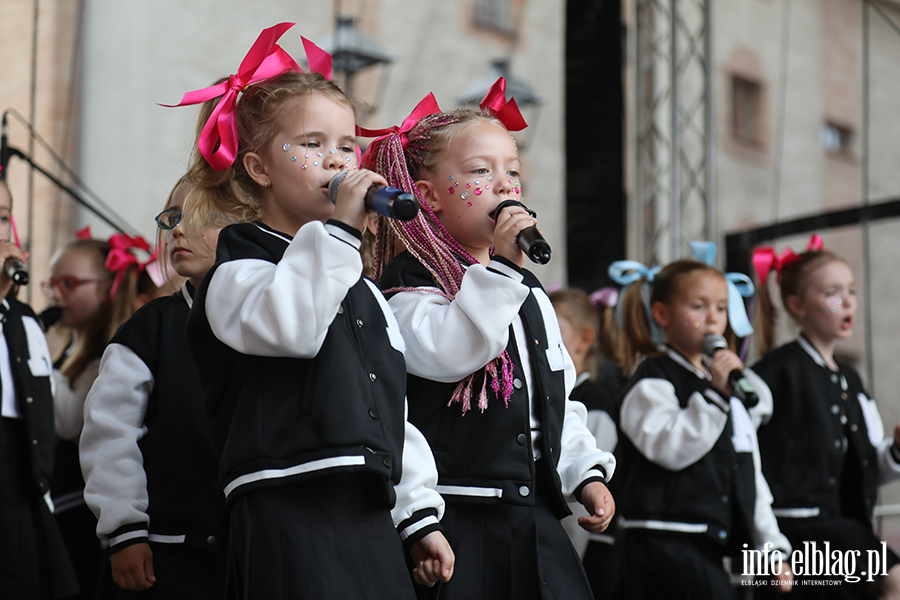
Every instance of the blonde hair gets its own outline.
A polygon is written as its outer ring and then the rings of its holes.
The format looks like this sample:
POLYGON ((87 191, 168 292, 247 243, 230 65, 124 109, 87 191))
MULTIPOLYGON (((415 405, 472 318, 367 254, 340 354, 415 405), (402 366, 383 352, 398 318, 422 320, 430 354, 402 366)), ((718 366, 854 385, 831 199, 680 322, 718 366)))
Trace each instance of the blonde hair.
POLYGON ((564 288, 549 293, 548 295, 557 312, 579 330, 590 328, 595 332, 595 336, 585 356, 585 365, 592 379, 597 376, 600 356, 614 363, 619 363, 618 330, 615 321, 615 309, 603 305, 595 306, 586 292, 577 288, 564 288))
POLYGON ((797 258, 783 265, 776 277, 770 276, 758 285, 758 309, 756 313, 756 329, 758 333, 759 351, 760 355, 775 347, 775 339, 777 326, 780 319, 779 309, 772 300, 771 280, 775 278, 779 286, 779 292, 782 305, 789 315, 787 299, 792 296, 802 297, 806 291, 810 277, 814 271, 832 262, 837 261, 847 263, 841 257, 827 250, 814 250, 801 253, 797 258))
MULTIPOLYGON (((303 73, 291 71, 246 87, 237 102, 235 112, 238 140, 238 153, 232 165, 221 171, 214 170, 202 155, 195 144, 188 173, 192 186, 192 201, 183 213, 185 232, 195 238, 204 227, 222 227, 230 223, 255 222, 263 217, 263 207, 256 195, 258 185, 244 167, 243 160, 247 152, 266 156, 267 148, 278 131, 286 108, 291 102, 321 93, 339 104, 347 106, 356 115, 355 106, 339 87, 318 73, 303 73)), ((202 104, 195 131, 197 138, 220 100, 214 99, 202 104)), ((218 84, 226 79, 218 79, 218 84)))
MULTIPOLYGON (((623 372, 627 374, 639 363, 642 357, 653 357, 662 355, 653 336, 653 328, 648 308, 659 302, 668 305, 682 289, 685 276, 700 273, 705 273, 725 279, 720 271, 702 262, 690 260, 679 260, 665 266, 655 276, 651 284, 649 303, 644 302, 641 289, 646 281, 646 276, 627 287, 619 300, 621 324, 621 360, 623 372)), ((726 334, 730 346, 733 344, 733 335, 728 327, 726 334)))
MULTIPOLYGON (((133 314, 137 292, 138 266, 132 263, 126 269, 113 298, 109 298, 108 294, 104 294, 101 311, 90 325, 85 334, 75 346, 62 365, 61 372, 71 383, 82 373, 89 362, 101 356, 106 346, 121 325, 133 314)), ((70 252, 83 252, 92 258, 96 276, 107 279, 111 285, 117 274, 106 269, 104 265, 110 249, 106 241, 90 239, 79 239, 71 242, 64 247, 57 256, 70 252)), ((68 340, 72 340, 70 331, 68 340)))

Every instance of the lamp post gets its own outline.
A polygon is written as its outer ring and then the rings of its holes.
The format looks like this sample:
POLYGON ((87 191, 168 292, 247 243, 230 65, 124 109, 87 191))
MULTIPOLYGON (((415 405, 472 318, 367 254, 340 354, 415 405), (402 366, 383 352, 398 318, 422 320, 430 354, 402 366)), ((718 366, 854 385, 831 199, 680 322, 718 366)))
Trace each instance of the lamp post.
MULTIPOLYGON (((379 64, 386 65, 391 62, 391 58, 383 49, 380 44, 364 35, 355 27, 355 18, 347 16, 337 16, 335 32, 323 40, 321 47, 332 55, 333 70, 343 75, 343 88, 349 97, 353 92, 353 78, 359 72, 379 64)), ((377 86, 376 101, 380 102, 385 85, 386 74, 383 74, 377 86)), ((373 112, 375 108, 374 101, 368 112, 373 112)))

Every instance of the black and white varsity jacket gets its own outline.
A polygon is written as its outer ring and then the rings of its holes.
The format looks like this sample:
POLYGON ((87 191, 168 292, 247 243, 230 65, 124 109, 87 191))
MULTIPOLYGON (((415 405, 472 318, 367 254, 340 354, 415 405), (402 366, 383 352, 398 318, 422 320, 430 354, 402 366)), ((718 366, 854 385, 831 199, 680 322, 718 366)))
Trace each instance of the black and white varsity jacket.
MULTIPOLYGON (((536 276, 502 259, 495 259, 487 266, 469 266, 454 301, 422 289, 387 293, 408 348, 410 420, 422 431, 432 448, 439 473, 438 491, 449 501, 498 502, 533 506, 536 481, 536 457, 550 462, 557 492, 550 505, 560 518, 570 513, 565 501, 578 497, 583 486, 594 480, 604 481, 613 475, 616 460, 610 453, 601 451, 585 425, 587 412, 582 404, 568 400, 575 380, 574 367, 563 345, 555 312, 536 276), (447 404, 459 382, 507 349, 514 365, 514 391, 507 407, 488 386, 488 407, 482 413, 477 407, 482 381, 475 381, 471 410, 463 416, 460 404, 447 404)), ((380 281, 381 289, 438 287, 429 271, 408 253, 401 253, 389 265, 380 281)))
POLYGON ((774 396, 774 412, 759 429, 759 438, 764 472, 773 492, 775 514, 780 518, 849 517, 870 524, 879 485, 900 478, 900 465, 892 434, 887 437, 875 402, 866 394, 859 376, 851 367, 838 363, 838 371, 832 371, 812 344, 802 336, 795 341, 767 353, 753 369, 766 381, 774 396))
POLYGON ((31 477, 52 512, 53 508, 50 498, 50 480, 53 470, 55 446, 53 398, 51 379, 52 362, 43 331, 33 311, 29 306, 11 298, 0 300, 0 322, 5 340, 6 357, 0 357, 4 364, 0 365, 2 385, 14 385, 18 417, 24 420, 29 442, 27 451, 30 458, 31 477))
POLYGON ((199 549, 217 550, 221 545, 225 502, 218 483, 218 463, 201 395, 201 388, 187 344, 186 323, 192 301, 190 283, 186 283, 175 295, 154 300, 137 311, 118 331, 102 355, 99 374, 85 400, 84 421, 79 450, 85 483, 84 499, 98 519, 97 535, 108 542, 113 552, 135 543, 182 544, 199 549))
POLYGON ((408 543, 438 529, 444 501, 433 489, 438 476, 425 438, 406 420, 404 343, 389 307, 377 287, 362 276, 359 232, 333 219, 326 224, 311 222, 300 228, 293 239, 262 224, 238 224, 225 227, 219 235, 216 263, 198 289, 188 323, 189 340, 201 382, 214 442, 220 454, 220 478, 227 498, 262 486, 283 484, 340 469, 368 474, 385 483, 379 502, 390 508, 401 538, 408 543))
POLYGON ((624 518, 623 528, 671 532, 705 536, 732 550, 745 542, 762 551, 766 542, 788 555, 791 545, 780 531, 771 507, 771 494, 761 471, 755 424, 771 409, 771 397, 763 381, 748 368, 745 373, 760 397, 759 404, 748 412, 738 400, 726 398, 711 385, 709 373, 696 367, 668 346, 664 356, 644 359, 626 386, 618 412, 620 434, 616 454, 620 461, 624 480, 620 482, 621 498, 617 503, 624 518))

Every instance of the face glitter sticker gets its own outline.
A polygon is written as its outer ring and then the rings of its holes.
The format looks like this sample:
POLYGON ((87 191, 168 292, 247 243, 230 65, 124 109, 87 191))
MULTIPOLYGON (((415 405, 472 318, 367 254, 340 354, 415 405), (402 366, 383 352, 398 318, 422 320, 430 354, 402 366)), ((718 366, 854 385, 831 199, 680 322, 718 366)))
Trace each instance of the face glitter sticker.
POLYGON ((452 186, 448 188, 448 193, 452 195, 454 192, 454 186, 453 188, 452 186))
POLYGON ((835 313, 837 312, 839 308, 843 306, 843 298, 835 298, 833 299, 825 299, 825 308, 826 312, 835 313))
POLYGON ((323 156, 322 152, 318 152, 317 155, 318 157, 322 157, 323 156))
POLYGON ((318 166, 319 164, 319 162, 318 161, 314 161, 313 164, 313 166, 318 166))
POLYGON ((485 190, 490 190, 491 185, 490 187, 490 185, 486 185, 485 188, 485 190))
POLYGON ((303 164, 302 166, 301 164, 301 169, 304 170, 308 169, 307 168, 307 165, 303 164))
POLYGON ((481 183, 477 180, 475 180, 474 183, 475 185, 479 185, 481 183))
POLYGON ((453 177, 451 174, 449 177, 448 175, 448 180, 452 180, 453 178, 453 177))
POLYGON ((461 198, 464 200, 468 198, 469 196, 468 192, 464 192, 461 194, 461 198))
POLYGON ((476 188, 474 191, 475 196, 476 195, 480 195, 482 194, 482 190, 480 188, 476 188))
POLYGON ((297 158, 298 157, 294 156, 291 158, 292 162, 296 162, 297 158))
POLYGON ((470 203, 469 201, 467 204, 468 207, 471 207, 472 205, 471 201, 470 203))
POLYGON ((329 150, 330 155, 331 154, 333 154, 336 152, 334 151, 336 150, 333 149, 329 150))
POLYGON ((465 187, 467 188, 467 189, 471 187, 471 184, 470 183, 466 183, 465 187))
POLYGON ((491 176, 489 176, 488 179, 488 181, 493 181, 494 178, 491 176))
POLYGON ((287 142, 283 144, 283 151, 286 152, 290 150, 291 146, 291 144, 287 142))

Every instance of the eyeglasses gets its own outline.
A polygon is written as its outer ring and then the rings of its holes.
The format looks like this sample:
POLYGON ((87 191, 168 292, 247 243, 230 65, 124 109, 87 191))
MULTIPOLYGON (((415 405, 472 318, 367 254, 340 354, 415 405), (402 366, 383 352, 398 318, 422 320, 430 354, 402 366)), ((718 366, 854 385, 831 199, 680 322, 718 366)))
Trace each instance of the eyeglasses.
POLYGON ((169 230, 174 229, 180 222, 182 218, 182 214, 179 209, 174 207, 162 211, 155 218, 157 224, 160 229, 169 230))
POLYGON ((45 294, 52 295, 54 289, 58 289, 61 295, 68 296, 75 292, 77 288, 84 284, 93 283, 98 283, 106 281, 108 279, 96 278, 88 278, 80 279, 70 276, 64 276, 62 277, 54 278, 42 282, 41 287, 45 294))

